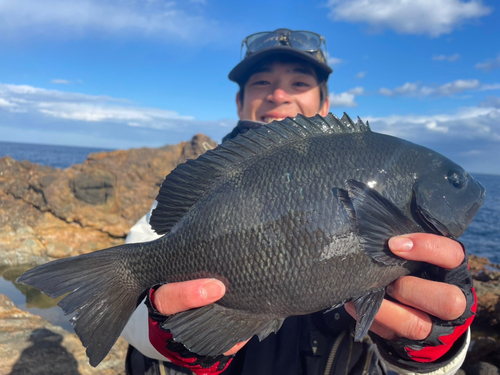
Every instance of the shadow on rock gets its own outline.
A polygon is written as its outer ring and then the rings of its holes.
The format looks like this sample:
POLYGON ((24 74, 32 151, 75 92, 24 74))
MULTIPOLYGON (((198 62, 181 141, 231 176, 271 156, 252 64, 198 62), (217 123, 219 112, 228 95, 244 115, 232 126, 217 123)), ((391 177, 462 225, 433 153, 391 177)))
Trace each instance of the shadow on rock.
POLYGON ((35 375, 57 374, 80 375, 77 362, 71 353, 68 352, 62 345, 62 336, 47 329, 43 328, 34 330, 30 336, 31 346, 25 349, 18 360, 13 367, 10 375, 35 375))

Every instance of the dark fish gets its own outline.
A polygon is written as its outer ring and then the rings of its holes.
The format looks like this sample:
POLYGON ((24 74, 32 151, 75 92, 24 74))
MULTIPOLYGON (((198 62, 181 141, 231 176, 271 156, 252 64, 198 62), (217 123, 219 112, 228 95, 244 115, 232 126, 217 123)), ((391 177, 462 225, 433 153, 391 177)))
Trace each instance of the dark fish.
POLYGON ((152 242, 124 245, 72 258, 54 261, 26 272, 17 281, 36 287, 53 298, 69 293, 59 304, 66 313, 77 312, 72 322, 89 356, 91 365, 96 366, 109 352, 146 290, 154 284, 210 277, 224 281, 227 290, 225 296, 214 304, 174 315, 164 324, 180 342, 195 353, 213 356, 223 353, 236 344, 256 334, 262 339, 279 328, 286 316, 307 314, 340 305, 348 300, 354 301, 358 318, 355 339, 360 340, 366 333, 384 297, 385 286, 397 278, 419 269, 419 264, 396 257, 388 250, 387 241, 392 236, 414 232, 427 232, 457 238, 463 233, 484 201, 485 189, 459 166, 436 152, 400 139, 372 132, 360 119, 356 124, 346 115, 340 120, 331 114, 324 118, 317 116, 309 119, 302 116, 270 124, 248 132, 224 143, 200 157, 178 166, 163 182, 151 220, 152 228, 164 237, 152 242))

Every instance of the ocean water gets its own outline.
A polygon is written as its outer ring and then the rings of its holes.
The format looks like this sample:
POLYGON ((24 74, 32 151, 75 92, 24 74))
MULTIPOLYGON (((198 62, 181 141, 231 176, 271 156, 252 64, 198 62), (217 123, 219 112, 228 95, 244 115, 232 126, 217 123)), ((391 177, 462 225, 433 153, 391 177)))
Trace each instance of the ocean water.
POLYGON ((31 144, 4 142, 0 141, 0 158, 7 155, 19 161, 28 160, 31 162, 63 169, 75 164, 82 164, 90 153, 104 151, 111 151, 111 149, 95 148, 51 145, 31 144))

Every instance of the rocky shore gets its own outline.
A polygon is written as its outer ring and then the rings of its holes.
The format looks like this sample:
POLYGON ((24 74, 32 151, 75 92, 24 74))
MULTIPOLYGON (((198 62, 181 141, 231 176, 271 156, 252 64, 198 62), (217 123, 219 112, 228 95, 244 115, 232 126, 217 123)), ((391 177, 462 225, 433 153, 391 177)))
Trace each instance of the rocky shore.
MULTIPOLYGON (((123 243, 130 227, 148 211, 164 178, 177 164, 196 157, 217 144, 204 135, 196 135, 190 142, 154 149, 138 149, 91 154, 84 163, 63 170, 15 160, 9 157, 0 158, 0 274, 7 280, 7 267, 41 264, 52 260, 85 253, 123 243)), ((18 309, 8 297, 0 294, 0 374, 123 374, 126 343, 120 340, 97 370, 89 365, 83 348, 76 335, 53 325, 39 317, 18 309)), ((469 375, 482 374, 500 374, 500 267, 489 263, 487 259, 471 256, 471 264, 478 300, 478 312, 472 327, 473 343, 460 373, 469 375)), ((40 294, 29 298, 44 298, 40 294)))
POLYGON ((85 253, 123 243, 130 227, 150 209, 164 178, 176 165, 188 159, 195 158, 207 150, 215 147, 216 143, 201 133, 188 142, 156 149, 135 149, 91 154, 83 164, 74 165, 64 170, 31 163, 27 161, 17 161, 7 156, 0 159, 0 265, 39 264, 52 260, 85 253))

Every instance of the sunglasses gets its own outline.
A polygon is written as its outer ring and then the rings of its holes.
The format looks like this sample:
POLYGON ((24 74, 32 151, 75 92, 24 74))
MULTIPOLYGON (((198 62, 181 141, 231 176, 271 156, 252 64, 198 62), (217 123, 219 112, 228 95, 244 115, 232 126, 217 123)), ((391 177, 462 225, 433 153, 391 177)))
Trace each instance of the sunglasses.
POLYGON ((283 29, 270 32, 261 32, 253 34, 245 38, 242 42, 240 59, 243 52, 244 47, 246 47, 245 58, 252 54, 267 48, 279 46, 288 46, 298 50, 310 53, 321 52, 314 57, 323 62, 326 63, 325 54, 326 56, 326 42, 323 36, 313 32, 307 31, 294 31, 283 29), (324 45, 324 50, 323 52, 322 45, 324 45))

